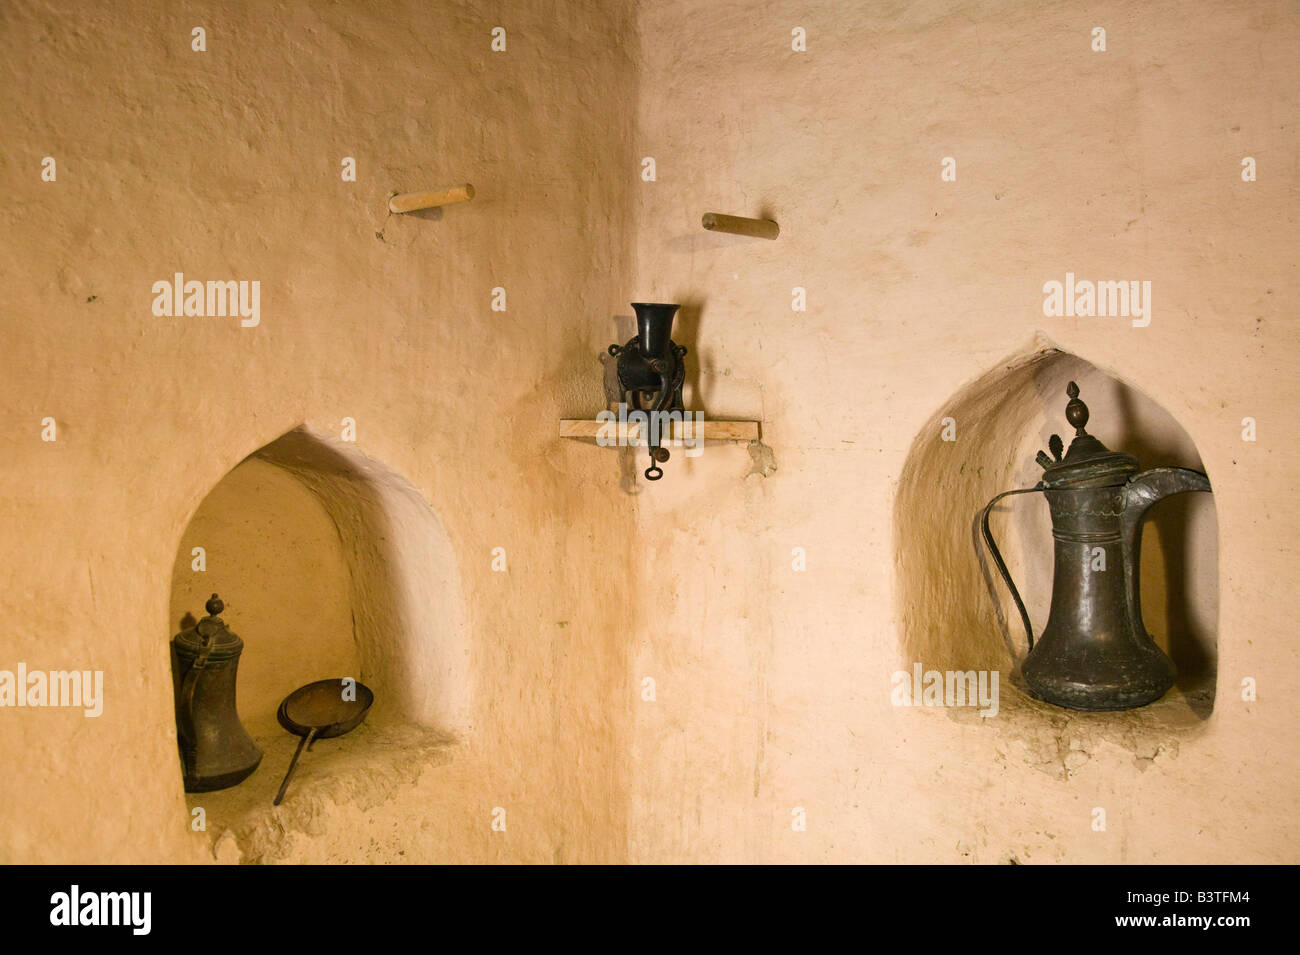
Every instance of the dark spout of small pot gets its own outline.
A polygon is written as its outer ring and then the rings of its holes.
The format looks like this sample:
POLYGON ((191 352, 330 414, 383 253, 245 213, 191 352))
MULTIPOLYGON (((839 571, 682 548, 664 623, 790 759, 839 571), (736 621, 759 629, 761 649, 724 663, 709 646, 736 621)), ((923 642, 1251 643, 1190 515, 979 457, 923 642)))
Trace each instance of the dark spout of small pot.
POLYGON ((680 305, 676 304, 650 303, 631 303, 637 318, 639 348, 643 357, 647 359, 657 358, 662 359, 666 357, 671 335, 673 319, 680 305))

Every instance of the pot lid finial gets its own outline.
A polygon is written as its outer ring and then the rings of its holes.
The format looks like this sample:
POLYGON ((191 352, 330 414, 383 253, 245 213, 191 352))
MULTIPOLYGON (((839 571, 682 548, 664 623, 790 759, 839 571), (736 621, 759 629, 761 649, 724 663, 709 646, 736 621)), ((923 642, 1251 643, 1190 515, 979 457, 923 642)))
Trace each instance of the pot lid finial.
POLYGON ((1058 435, 1052 435, 1050 444, 1055 460, 1040 452, 1039 462, 1044 468, 1043 483, 1047 488, 1090 487, 1122 484, 1138 471, 1138 462, 1132 456, 1111 450, 1095 437, 1087 433, 1086 426, 1090 418, 1090 412, 1085 402, 1079 398, 1080 390, 1075 381, 1069 381, 1066 390, 1069 399, 1065 411, 1066 420, 1075 428, 1075 436, 1063 458, 1059 456, 1062 443, 1058 435))
POLYGON ((1067 386, 1067 394, 1071 400, 1067 403, 1066 416, 1070 424, 1076 428, 1076 435, 1081 435, 1085 433, 1085 427, 1090 415, 1087 406, 1079 397, 1079 388, 1076 382, 1070 381, 1067 386))
POLYGON ((191 655, 203 652, 206 656, 216 659, 239 654, 243 646, 243 640, 226 626, 226 622, 218 615, 225 610, 225 603, 214 592, 204 605, 208 614, 193 626, 178 633, 173 639, 174 643, 191 655))

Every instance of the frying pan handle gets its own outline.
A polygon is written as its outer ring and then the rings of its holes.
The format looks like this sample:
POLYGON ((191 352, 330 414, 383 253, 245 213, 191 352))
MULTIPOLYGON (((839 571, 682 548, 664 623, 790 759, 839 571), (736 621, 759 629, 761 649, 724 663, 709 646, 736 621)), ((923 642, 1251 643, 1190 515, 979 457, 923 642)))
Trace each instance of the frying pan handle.
POLYGON ((319 727, 312 727, 307 734, 301 738, 283 781, 275 798, 273 804, 277 806, 281 803, 300 757, 305 747, 309 746, 316 736, 319 727))

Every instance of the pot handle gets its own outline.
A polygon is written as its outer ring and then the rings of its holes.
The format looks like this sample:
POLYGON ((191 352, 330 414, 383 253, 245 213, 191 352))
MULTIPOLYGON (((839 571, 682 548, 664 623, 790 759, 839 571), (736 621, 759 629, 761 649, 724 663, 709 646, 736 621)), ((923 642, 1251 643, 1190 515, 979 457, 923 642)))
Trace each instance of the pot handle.
POLYGON ((193 699, 197 677, 197 660, 187 673, 182 684, 181 703, 178 714, 180 735, 185 743, 193 746, 194 738, 193 711, 193 699))
POLYGON ((196 732, 194 724, 193 704, 199 672, 204 669, 212 648, 210 636, 204 636, 204 645, 187 672, 182 684, 178 726, 182 739, 191 746, 196 745, 196 732))
POLYGON ((1019 494, 1034 493, 1042 490, 1041 484, 1031 488, 1010 490, 997 495, 986 505, 981 514, 981 526, 983 539, 993 559, 1015 602, 1025 629, 1029 651, 1033 649, 1034 642, 1033 629, 1022 599, 995 543, 989 527, 989 514, 994 505, 1003 498, 1019 494))

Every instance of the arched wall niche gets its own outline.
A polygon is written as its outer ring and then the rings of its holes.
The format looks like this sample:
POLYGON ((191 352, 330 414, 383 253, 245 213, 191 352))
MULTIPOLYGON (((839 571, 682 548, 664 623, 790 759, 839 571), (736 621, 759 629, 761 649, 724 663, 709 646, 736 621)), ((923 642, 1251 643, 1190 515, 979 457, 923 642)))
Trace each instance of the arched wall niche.
POLYGON ((350 445, 300 426, 263 446, 227 472, 193 513, 177 549, 172 585, 171 624, 176 629, 185 611, 201 615, 203 600, 215 590, 228 605, 223 618, 247 643, 240 676, 239 709, 250 731, 279 731, 274 719, 274 706, 297 686, 315 679, 355 675, 375 691, 376 701, 367 722, 416 724, 448 737, 463 735, 469 724, 468 626, 454 552, 444 526, 418 491, 400 475, 350 445), (207 570, 192 570, 194 546, 209 548, 207 570), (283 599, 276 600, 275 585, 284 586, 283 599), (299 573, 311 574, 310 579, 290 580, 299 573))
MULTIPOLYGON (((1042 473, 1034 458, 1053 432, 1069 444, 1074 432, 1064 417, 1067 382, 1076 381, 1092 414, 1087 429, 1112 449, 1134 454, 1143 469, 1169 465, 1204 469, 1192 439, 1168 412, 1135 388, 1079 357, 1045 345, 1002 363, 953 394, 915 438, 901 474, 895 504, 895 545, 902 626, 901 651, 907 670, 919 661, 926 670, 1001 670, 1002 710, 1023 706, 1054 716, 1070 713, 1029 698, 1018 673, 1027 647, 1019 615, 979 539, 978 512, 1000 490, 1034 487, 1042 473), (951 417, 957 440, 943 440, 944 424, 951 417)), ((1182 494, 1164 500, 1150 511, 1144 529, 1141 554, 1142 612, 1147 629, 1178 665, 1178 683, 1161 701, 1139 711, 1171 725, 1196 725, 1213 709, 1217 656, 1218 578, 1217 519, 1211 494, 1182 494)), ((1038 635, 1045 624, 1051 595, 1053 551, 1049 510, 1042 494, 1007 497, 993 512, 991 526, 1038 635)))

